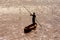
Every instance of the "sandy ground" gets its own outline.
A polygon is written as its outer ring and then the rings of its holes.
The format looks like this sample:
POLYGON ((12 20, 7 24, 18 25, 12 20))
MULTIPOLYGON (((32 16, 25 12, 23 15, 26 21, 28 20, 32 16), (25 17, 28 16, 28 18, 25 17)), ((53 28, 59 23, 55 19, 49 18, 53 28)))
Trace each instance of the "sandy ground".
MULTIPOLYGON (((32 5, 32 4, 30 4, 30 3, 33 3, 34 4, 38 2, 40 4, 39 1, 36 2, 36 1, 33 1, 29 3, 30 5, 27 4, 27 3, 26 3, 27 5, 24 4, 26 8, 32 13, 32 12, 35 12, 37 17, 36 18, 38 20, 38 22, 36 22, 37 23, 37 27, 36 30, 31 31, 30 33, 27 33, 28 34, 24 33, 24 28, 32 23, 31 20, 32 17, 30 16, 29 12, 23 6, 15 6, 15 3, 16 5, 19 5, 18 0, 17 1, 17 2, 13 0, 13 1, 11 0, 11 1, 6 1, 6 0, 3 2, 3 0, 2 1, 0 0, 1 2, 0 4, 1 6, 0 6, 0 40, 60 40, 60 6, 59 6, 59 1, 56 1, 56 0, 54 1, 51 0, 51 1, 49 1, 47 2, 47 0, 46 1, 44 1, 43 0, 41 1, 41 5, 36 6, 36 5, 32 5), (39 25, 39 23, 41 24, 42 26, 39 25), (4 4, 4 2, 7 2, 4 4), (51 5, 51 3, 54 3, 51 5), (33 2, 35 2, 35 3, 33 3, 33 2), (45 2, 45 4, 43 2, 45 2), (8 2, 9 4, 7 4, 8 2), (12 2, 12 4, 11 3, 12 2), (13 3, 13 2, 15 2, 13 3), (40 22, 38 23, 38 22, 40 22), (10 3, 9 2, 10 2, 10 3), (50 3, 49 2, 50 2, 50 3), (49 5, 48 5, 49 4, 49 5), (12 5, 13 5, 13 6, 12 5)), ((28 1, 31 1, 31 0, 26 0, 26 2, 28 1)), ((22 0, 22 2, 25 2, 25 1, 22 0)), ((20 2, 20 1, 19 1, 20 2)))

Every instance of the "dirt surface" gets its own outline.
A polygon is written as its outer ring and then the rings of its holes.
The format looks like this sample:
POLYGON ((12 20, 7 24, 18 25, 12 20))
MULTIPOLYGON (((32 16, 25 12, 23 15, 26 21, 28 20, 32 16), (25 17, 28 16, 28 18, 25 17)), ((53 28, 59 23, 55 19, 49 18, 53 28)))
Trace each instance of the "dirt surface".
POLYGON ((53 1, 53 0, 48 1, 48 0, 45 1, 41 0, 42 1, 36 0, 38 1, 32 0, 34 1, 30 0, 25 0, 27 1, 21 0, 14 0, 16 1, 12 0, 6 0, 8 1, 4 0, 5 1, 1 0, 0 1, 0 40, 60 40, 60 4, 59 6, 60 1, 59 0, 57 1, 58 0, 53 1), (31 31, 31 32, 26 34, 25 32, 24 34, 24 28, 32 23, 31 17, 32 18, 29 13, 26 9, 25 9, 26 8, 32 13, 35 12, 37 17, 36 18, 38 22, 35 23, 37 23, 37 27, 36 30, 31 31), (24 5, 26 7, 24 8, 23 6, 24 5), (22 2, 24 4, 22 5, 22 2))

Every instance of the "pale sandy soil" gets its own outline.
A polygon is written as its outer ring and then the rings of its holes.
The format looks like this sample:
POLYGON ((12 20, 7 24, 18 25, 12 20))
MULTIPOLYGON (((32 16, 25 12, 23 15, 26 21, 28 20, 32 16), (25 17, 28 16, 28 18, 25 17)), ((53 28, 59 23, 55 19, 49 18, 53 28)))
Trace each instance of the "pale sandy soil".
MULTIPOLYGON (((39 0, 37 1, 32 1, 32 2, 28 3, 27 2, 27 1, 31 1, 32 0, 26 0, 26 2, 27 3, 23 5, 25 5, 25 6, 31 13, 34 12, 36 13, 37 18, 36 18, 38 21, 42 26, 43 27, 39 26, 38 22, 37 25, 38 23, 36 30, 32 31, 29 33, 25 34, 24 31, 24 27, 25 27, 32 23, 31 20, 31 15, 30 17, 29 12, 26 12, 28 11, 24 8, 23 7, 22 5, 19 5, 20 0, 19 2, 19 0, 15 1, 14 0, 12 1, 13 0, 9 1, 4 0, 6 1, 1 0, 3 1, 0 0, 1 4, 0 2, 0 40, 60 40, 60 7, 59 3, 60 1, 55 0, 55 1, 52 0, 47 2, 47 0, 45 1, 42 0, 41 3, 41 4, 40 6, 39 0), (38 4, 36 5, 34 5, 36 2, 37 3, 38 2, 38 4), (45 3, 46 4, 43 3, 44 1, 45 3), (34 4, 32 4, 29 3, 32 3, 34 4), (4 3, 5 1, 5 5, 4 3), (33 3, 33 2, 35 2, 35 3, 33 3), (28 4, 30 4, 29 6, 28 4)), ((24 0, 21 1, 24 2, 25 2, 24 0)))

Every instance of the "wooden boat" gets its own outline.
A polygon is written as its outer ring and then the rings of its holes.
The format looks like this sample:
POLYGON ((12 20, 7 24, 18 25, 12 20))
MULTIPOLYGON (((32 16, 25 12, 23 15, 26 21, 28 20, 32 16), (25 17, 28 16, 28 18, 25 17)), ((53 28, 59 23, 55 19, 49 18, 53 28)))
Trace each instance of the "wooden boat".
POLYGON ((33 23, 35 24, 32 24, 24 28, 24 33, 29 33, 31 31, 36 29, 37 25, 37 23, 33 23))

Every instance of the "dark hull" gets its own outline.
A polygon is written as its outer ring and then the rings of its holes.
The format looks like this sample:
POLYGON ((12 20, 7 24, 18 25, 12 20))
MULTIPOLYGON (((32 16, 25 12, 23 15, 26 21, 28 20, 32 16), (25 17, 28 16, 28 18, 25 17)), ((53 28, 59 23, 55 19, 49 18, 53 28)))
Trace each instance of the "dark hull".
POLYGON ((32 24, 24 28, 24 33, 28 33, 31 32, 31 31, 36 29, 37 24, 35 23, 36 24, 32 24))

